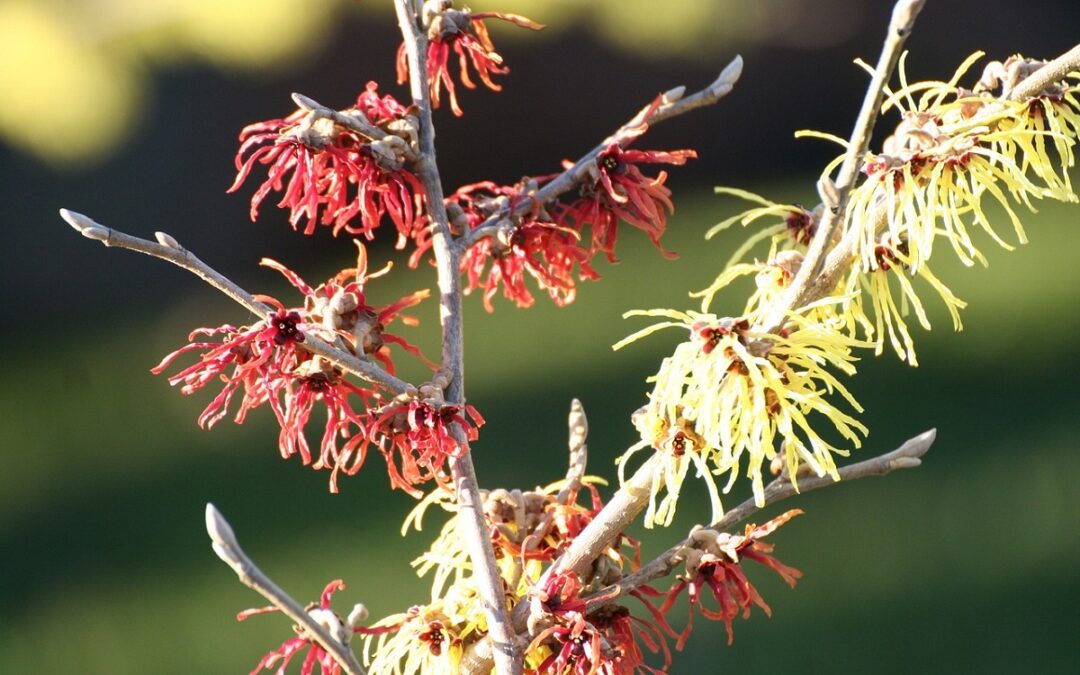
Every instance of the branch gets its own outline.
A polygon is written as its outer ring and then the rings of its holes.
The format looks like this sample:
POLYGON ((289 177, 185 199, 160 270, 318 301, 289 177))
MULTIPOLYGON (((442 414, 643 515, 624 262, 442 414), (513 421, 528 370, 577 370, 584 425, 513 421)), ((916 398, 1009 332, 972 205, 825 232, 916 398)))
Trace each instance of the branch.
MULTIPOLYGON (((586 442, 588 431, 587 419, 581 402, 576 398, 572 400, 570 413, 568 417, 569 437, 569 455, 568 466, 563 485, 556 497, 556 502, 564 506, 575 502, 586 472, 588 455, 586 442)), ((548 534, 554 524, 555 511, 548 510, 526 539, 525 551, 535 550, 548 534)))
POLYGON ((642 109, 638 114, 556 177, 532 194, 522 196, 512 210, 508 206, 489 217, 482 223, 461 237, 456 243, 458 249, 464 251, 484 238, 493 235, 502 221, 509 217, 523 215, 552 201, 575 186, 582 174, 582 169, 606 149, 614 145, 624 143, 639 135, 641 126, 646 123, 650 126, 701 107, 714 104, 730 92, 742 73, 743 63, 741 56, 736 56, 723 70, 717 79, 706 88, 689 96, 683 97, 684 87, 678 87, 664 94, 665 102, 648 117, 649 105, 642 109))
MULTIPOLYGON (((723 531, 748 518, 757 511, 795 495, 838 484, 871 476, 883 476, 899 469, 915 468, 921 464, 921 459, 930 448, 936 437, 936 429, 931 429, 907 441, 894 451, 838 469, 841 481, 835 481, 829 477, 808 476, 800 479, 798 489, 786 478, 776 478, 765 489, 765 506, 759 508, 752 497, 728 512, 709 529, 723 531)), ((690 539, 684 539, 647 564, 618 581, 584 598, 591 611, 610 603, 652 580, 666 576, 682 561, 680 556, 690 539)), ((481 642, 467 651, 462 663, 462 674, 477 675, 487 672, 491 666, 490 657, 485 643, 481 642)), ((519 628, 519 640, 525 642, 532 639, 523 620, 519 628)), ((648 467, 646 463, 626 485, 636 482, 648 467)), ((526 607, 521 613, 527 615, 527 605, 523 603, 514 609, 526 607)), ((588 528, 571 545, 589 534, 588 528)), ((606 507, 598 517, 603 517, 606 507)), ((647 482, 645 488, 647 498, 647 482)))
POLYGON ((347 675, 367 675, 349 647, 344 642, 333 636, 297 602, 260 570, 240 546, 230 525, 214 505, 209 503, 206 507, 206 525, 215 553, 236 572, 241 582, 266 598, 283 613, 304 629, 308 636, 315 641, 335 659, 347 675))
POLYGON ((906 41, 925 0, 898 0, 894 7, 882 50, 849 141, 846 154, 835 183, 827 176, 823 176, 818 182, 818 190, 825 208, 822 217, 799 270, 780 302, 769 313, 757 328, 772 333, 785 322, 789 311, 814 300, 807 293, 820 270, 827 247, 833 242, 837 227, 843 223, 846 209, 867 150, 876 120, 879 114, 886 84, 890 80, 906 41))
MULTIPOLYGON (((761 508, 756 505, 754 498, 748 499, 738 506, 726 512, 722 518, 709 527, 713 530, 722 532, 743 521, 761 509, 793 496, 837 484, 871 476, 884 476, 895 470, 919 467, 922 458, 932 445, 936 437, 936 429, 932 429, 910 439, 895 450, 876 457, 843 467, 839 469, 840 482, 828 477, 809 476, 799 479, 798 489, 785 477, 775 479, 766 486, 764 495, 765 503, 761 508)), ((597 592, 593 597, 610 596, 614 598, 625 594, 650 581, 667 576, 682 561, 680 555, 690 543, 690 539, 684 539, 653 560, 619 581, 597 592)))
MULTIPOLYGON (((442 335, 442 363, 452 376, 444 394, 449 403, 464 403, 464 354, 462 326, 462 295, 460 286, 458 250, 452 245, 451 237, 436 158, 427 63, 427 37, 417 24, 416 4, 411 0, 395 0, 395 7, 409 64, 411 94, 419 116, 419 157, 416 163, 417 175, 424 187, 426 205, 433 228, 433 243, 440 294, 442 335)), ((458 509, 478 591, 483 601, 493 650, 496 672, 500 675, 521 675, 523 667, 523 655, 510 622, 503 583, 497 567, 470 450, 466 450, 457 457, 451 458, 450 465, 456 491, 458 509)), ((454 426, 454 436, 464 449, 468 447, 462 428, 454 426)))
MULTIPOLYGON (((170 262, 196 275, 263 320, 273 313, 273 309, 257 300, 249 293, 202 261, 182 246, 171 236, 163 232, 156 232, 157 243, 139 238, 101 225, 85 215, 65 209, 60 209, 61 217, 85 237, 102 242, 105 246, 122 248, 138 252, 170 262)), ((374 364, 358 358, 307 333, 303 342, 298 342, 297 346, 325 359, 339 368, 367 381, 381 386, 395 394, 400 394, 411 388, 409 384, 374 364)))
MULTIPOLYGON (((911 29, 916 15, 921 8, 924 0, 899 0, 895 6, 875 76, 870 85, 854 131, 840 176, 843 189, 837 188, 838 194, 831 200, 837 210, 827 209, 810 248, 817 247, 819 256, 832 240, 832 233, 825 233, 841 220, 851 187, 866 149, 883 93, 884 82, 888 80, 899 57, 900 49, 911 29)), ((610 542, 645 507, 654 464, 651 460, 643 465, 613 498, 549 570, 573 570, 581 573, 610 542), (612 528, 621 525, 618 530, 612 528)), ((804 262, 799 273, 805 277, 801 283, 805 290, 814 277, 809 274, 814 265, 804 262)), ((791 289, 795 298, 802 294, 797 276, 791 289)), ((780 307, 774 310, 781 318, 786 317, 789 308, 780 307)), ((515 612, 515 619, 525 611, 515 612)))
POLYGON ((1017 85, 1009 95, 1009 100, 1018 101, 1037 96, 1043 91, 1059 82, 1072 72, 1080 71, 1080 43, 1060 56, 1044 65, 1017 85))

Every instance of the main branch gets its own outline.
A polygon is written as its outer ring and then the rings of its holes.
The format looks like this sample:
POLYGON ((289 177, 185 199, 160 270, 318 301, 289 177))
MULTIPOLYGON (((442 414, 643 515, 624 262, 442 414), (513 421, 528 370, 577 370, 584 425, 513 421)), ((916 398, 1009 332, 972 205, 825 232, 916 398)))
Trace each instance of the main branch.
MULTIPOLYGON (((418 110, 420 155, 416 163, 417 174, 424 187, 427 210, 433 230, 433 243, 440 294, 442 337, 442 364, 452 375, 444 396, 449 403, 464 403, 464 349, 462 323, 462 294, 460 289, 458 252, 452 243, 435 151, 435 131, 433 122, 427 68, 427 37, 420 27, 413 0, 395 0, 395 6, 409 64, 411 96, 418 110)), ((495 559, 470 451, 466 451, 450 461, 455 486, 458 509, 478 591, 483 601, 496 670, 499 675, 521 675, 523 667, 523 654, 510 621, 504 587, 495 559)), ((455 436, 462 447, 467 447, 464 431, 456 427, 455 436)))

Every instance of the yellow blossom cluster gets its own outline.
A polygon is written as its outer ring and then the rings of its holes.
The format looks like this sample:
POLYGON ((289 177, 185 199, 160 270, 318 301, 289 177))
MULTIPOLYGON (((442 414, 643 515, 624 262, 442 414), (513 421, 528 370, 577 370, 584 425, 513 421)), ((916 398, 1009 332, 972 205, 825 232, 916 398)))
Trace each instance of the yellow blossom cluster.
MULTIPOLYGON (((745 190, 718 187, 717 192, 746 200, 754 206, 716 225, 707 238, 735 224, 768 223, 748 238, 709 287, 690 295, 701 299, 701 311, 652 310, 627 313, 664 319, 615 344, 616 348, 670 326, 687 330, 690 336, 662 361, 647 403, 633 419, 642 439, 619 459, 622 481, 629 457, 651 448, 660 467, 653 475, 646 525, 671 523, 684 478, 691 469, 708 485, 715 520, 721 512, 720 497, 743 471, 751 481, 757 504, 764 503, 763 467, 768 462, 795 483, 802 473, 838 477, 833 457, 859 445, 868 430, 832 402, 834 398, 859 413, 862 408, 832 373, 854 374, 854 348, 871 348, 879 355, 887 343, 906 363, 918 365, 908 321, 910 313, 928 331, 931 325, 918 289, 925 286, 941 299, 957 331, 964 303, 931 271, 929 260, 939 239, 966 265, 987 263, 976 242, 980 232, 1005 249, 1027 241, 1016 207, 1034 210, 1036 200, 1078 201, 1069 178, 1080 128, 1080 74, 1075 74, 1027 99, 1015 100, 1011 91, 1040 63, 1017 56, 989 64, 972 90, 961 87, 959 81, 982 54, 974 54, 946 81, 908 83, 901 58, 897 90, 886 89, 881 113, 898 110, 901 120, 880 151, 862 157, 862 180, 852 188, 846 211, 827 248, 842 257, 843 271, 830 279, 825 293, 788 313, 781 326, 768 326, 772 310, 781 305, 822 219, 822 209, 775 203, 745 190), (736 278, 752 276, 756 286, 737 318, 723 318, 711 310, 718 294, 736 278), (990 224, 989 206, 1002 209, 1015 234, 1005 238, 990 224), (753 255, 766 241, 769 249, 762 260, 753 255), (716 477, 727 476, 722 489, 716 477)), ((799 132, 841 143, 846 149, 848 142, 827 133, 799 132)), ((830 162, 822 175, 829 178, 844 158, 830 162)))

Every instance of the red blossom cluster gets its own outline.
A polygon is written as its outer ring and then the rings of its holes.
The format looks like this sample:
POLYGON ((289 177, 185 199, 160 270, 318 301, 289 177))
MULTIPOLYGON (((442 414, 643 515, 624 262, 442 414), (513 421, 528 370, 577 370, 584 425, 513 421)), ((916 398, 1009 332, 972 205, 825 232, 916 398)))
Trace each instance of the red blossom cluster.
MULTIPOLYGON (((293 658, 305 649, 309 650, 300 667, 300 675, 312 675, 317 664, 322 675, 341 675, 342 668, 333 655, 328 652, 308 633, 307 629, 296 626, 297 635, 284 641, 278 648, 267 653, 249 675, 256 675, 264 669, 269 671, 276 668, 275 673, 283 674, 293 658)), ((353 632, 366 632, 365 629, 350 628, 330 607, 331 599, 334 593, 345 588, 345 584, 340 580, 333 580, 325 588, 317 605, 314 603, 307 608, 309 615, 332 635, 344 644, 353 632)), ((237 621, 243 621, 255 615, 280 611, 275 605, 261 608, 245 610, 237 614, 237 621)))
POLYGON ((283 193, 277 206, 290 209, 290 222, 295 230, 302 219, 306 221, 304 234, 312 234, 318 224, 330 226, 335 235, 342 231, 371 239, 384 216, 389 216, 397 231, 399 248, 416 235, 423 215, 422 186, 405 164, 414 154, 416 123, 411 111, 389 95, 379 96, 376 83, 370 82, 358 98, 354 108, 343 113, 360 123, 357 127, 371 129, 369 138, 352 127, 347 128, 317 111, 298 110, 287 117, 249 125, 240 132, 241 144, 236 157, 237 177, 228 192, 237 191, 258 163, 267 166, 268 176, 251 198, 251 219, 256 220, 260 204, 271 191, 283 193))
POLYGON ((628 608, 621 605, 605 604, 609 598, 597 598, 588 602, 580 596, 584 587, 576 574, 565 572, 551 575, 542 587, 534 589, 530 597, 532 622, 543 621, 552 624, 538 632, 528 648, 529 653, 545 646, 549 653, 538 665, 525 671, 530 675, 632 675, 636 673, 662 674, 670 663, 670 654, 662 629, 652 622, 632 616, 628 608), (665 661, 663 670, 646 665, 639 641, 652 653, 663 652, 665 661), (594 611, 589 604, 598 605, 594 611))
MULTIPOLYGON (((400 313, 427 298, 428 291, 416 292, 384 307, 368 305, 365 293, 366 282, 386 272, 368 273, 365 248, 359 244, 358 266, 346 269, 314 289, 293 271, 270 259, 261 263, 280 272, 304 298, 303 307, 287 308, 271 297, 258 296, 277 309, 267 318, 247 327, 199 328, 189 336, 221 336, 221 341, 196 340, 170 354, 151 371, 160 375, 179 357, 190 352, 202 352, 200 360, 168 378, 171 385, 183 384, 181 392, 188 395, 220 379, 224 386, 199 417, 199 424, 207 429, 224 417, 238 392, 242 398, 234 420, 241 424, 250 410, 268 403, 280 425, 279 446, 283 458, 299 455, 303 464, 331 471, 330 486, 336 493, 338 473, 355 474, 363 464, 366 447, 373 442, 382 447, 397 447, 427 470, 418 472, 409 465, 399 471, 387 455, 392 485, 414 492, 412 485, 440 476, 438 469, 455 450, 450 449, 449 424, 464 422, 454 406, 434 408, 417 401, 407 403, 411 411, 406 426, 417 425, 404 434, 390 422, 397 407, 374 410, 383 398, 371 385, 353 385, 339 368, 297 346, 308 333, 344 348, 357 357, 378 359, 390 374, 395 372, 389 345, 394 344, 423 359, 416 347, 385 329, 395 319, 409 325, 416 322, 400 313), (316 406, 325 409, 326 419, 317 453, 311 450, 305 432, 316 406), (422 411, 438 422, 429 422, 422 411)), ((475 428, 468 426, 470 437, 475 438, 475 428)))
MULTIPOLYGON (((481 288, 485 308, 492 312, 491 300, 501 288, 504 296, 520 307, 532 306, 534 300, 524 281, 530 276, 561 307, 575 300, 577 280, 595 280, 599 278, 591 260, 602 251, 610 263, 616 262, 615 249, 620 221, 643 230, 668 259, 676 256, 663 250, 660 240, 666 228, 666 217, 673 209, 670 190, 664 185, 667 175, 663 170, 655 176, 647 176, 638 165, 656 163, 680 165, 697 154, 691 150, 664 152, 626 149, 613 143, 577 170, 578 195, 568 203, 558 202, 542 207, 533 195, 551 176, 529 178, 512 187, 485 182, 464 186, 447 199, 448 212, 452 214, 452 224, 461 231, 470 231, 499 218, 489 233, 466 251, 461 260, 461 269, 467 280, 466 293, 481 288), (532 204, 531 208, 518 208, 523 203, 532 204)), ((631 139, 644 132, 645 124, 631 139)))
MULTIPOLYGON (((494 12, 473 12, 455 9, 453 0, 429 0, 424 3, 423 21, 427 29, 428 45, 426 63, 432 106, 438 108, 441 102, 441 89, 445 86, 453 113, 460 117, 463 113, 457 101, 455 85, 450 72, 451 51, 457 55, 461 83, 467 88, 475 90, 476 86, 469 74, 470 64, 482 83, 492 91, 500 91, 502 87, 492 80, 492 75, 506 75, 509 69, 495 50, 484 21, 488 19, 499 19, 533 30, 541 30, 544 26, 519 15, 494 12)), ((399 84, 409 80, 409 65, 405 45, 401 44, 397 56, 397 76, 399 84)))
POLYGON ((660 240, 666 228, 666 215, 674 210, 670 189, 664 185, 668 174, 662 170, 654 177, 646 176, 637 165, 657 163, 679 165, 698 156, 694 150, 660 151, 646 151, 627 149, 613 144, 598 155, 594 164, 588 167, 588 179, 582 182, 581 197, 565 208, 566 217, 582 233, 587 226, 591 232, 592 252, 603 251, 610 262, 616 262, 615 250, 618 223, 622 221, 642 230, 666 257, 673 258, 674 254, 664 251, 660 240))
POLYGON ((426 400, 410 397, 369 413, 368 432, 349 445, 350 451, 355 452, 358 459, 357 469, 369 444, 374 443, 385 457, 392 487, 401 489, 416 497, 423 496, 417 486, 432 481, 449 490, 453 490, 447 468, 449 458, 458 457, 469 449, 467 443, 478 439, 478 428, 485 423, 477 410, 470 405, 451 405, 438 400, 426 400))
POLYGON ((662 616, 669 611, 683 591, 687 590, 690 606, 688 624, 681 634, 676 635, 665 622, 664 626, 671 636, 677 637, 676 649, 681 650, 692 630, 695 606, 707 619, 724 622, 727 633, 729 646, 733 641, 732 621, 741 613, 744 619, 749 618, 752 606, 756 605, 771 617, 771 610, 745 575, 741 567, 742 560, 749 559, 773 570, 792 588, 802 575, 800 571, 785 565, 771 555, 773 546, 760 540, 773 532, 789 520, 804 512, 794 508, 760 526, 747 525, 743 536, 735 536, 708 530, 699 530, 691 535, 692 545, 685 553, 686 571, 669 590, 658 612, 662 616), (707 588, 718 605, 716 610, 708 609, 702 601, 702 591, 707 588))
MULTIPOLYGON (((460 267, 466 279, 466 294, 481 288, 483 303, 488 312, 493 311, 491 301, 501 287, 504 296, 520 307, 530 307, 535 300, 525 284, 526 277, 532 277, 557 305, 563 306, 573 301, 576 293, 575 268, 577 278, 593 280, 600 278, 590 264, 591 252, 582 244, 580 235, 570 227, 553 221, 546 210, 536 208, 532 214, 502 221, 495 233, 469 248, 461 258, 460 267)), ((453 214, 454 225, 464 231, 474 229, 502 210, 513 211, 525 197, 524 186, 506 187, 486 181, 462 187, 447 199, 448 211, 453 214)), ((525 186, 535 187, 536 181, 526 181, 525 186)))

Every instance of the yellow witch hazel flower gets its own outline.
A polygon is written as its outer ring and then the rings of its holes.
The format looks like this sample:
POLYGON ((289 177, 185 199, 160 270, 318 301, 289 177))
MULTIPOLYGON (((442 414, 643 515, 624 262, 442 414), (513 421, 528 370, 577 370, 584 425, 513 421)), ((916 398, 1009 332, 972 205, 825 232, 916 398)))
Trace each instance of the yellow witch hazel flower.
MULTIPOLYGON (((1004 210, 1012 224, 1018 243, 1026 243, 1026 233, 1012 204, 1021 204, 1034 211, 1032 200, 1047 198, 1076 202, 1066 173, 1075 160, 1072 150, 1077 138, 1076 85, 1057 87, 1053 93, 1025 101, 1014 101, 990 95, 984 82, 979 93, 963 89, 956 84, 982 53, 976 53, 964 62, 949 81, 907 83, 903 57, 899 67, 901 87, 888 93, 881 110, 899 109, 902 120, 878 154, 867 156, 863 169, 868 178, 853 190, 845 221, 845 230, 854 237, 862 271, 878 269, 878 249, 883 231, 892 242, 905 242, 912 274, 930 259, 936 238, 944 237, 963 264, 987 263, 972 238, 971 226, 979 228, 1006 250, 1013 247, 992 228, 984 203, 987 196, 1004 210), (1053 147, 1058 158, 1052 158, 1048 148, 1053 147)), ((846 147, 847 142, 828 135, 805 132, 801 134, 835 139, 846 147)), ((839 159, 826 168, 826 175, 832 171, 839 159)))
MULTIPOLYGON (((844 310, 855 322, 864 327, 868 340, 874 345, 876 355, 882 354, 886 339, 900 358, 913 366, 918 366, 913 341, 905 319, 912 309, 921 326, 927 330, 932 329, 925 310, 908 275, 913 263, 904 241, 894 245, 884 234, 875 251, 875 269, 863 272, 855 266, 847 276, 842 291, 845 302, 844 310), (872 324, 864 308, 864 300, 868 296, 874 318, 872 324), (895 285, 899 290, 899 303, 892 291, 895 285)), ((954 330, 963 330, 959 310, 966 307, 966 303, 955 296, 931 271, 928 264, 924 262, 913 274, 926 282, 942 299, 951 317, 954 330)))
POLYGON ((838 478, 833 455, 847 456, 848 450, 830 443, 811 425, 811 420, 824 420, 854 447, 859 447, 867 428, 829 401, 834 393, 859 413, 861 406, 828 369, 854 374, 853 348, 868 345, 805 316, 791 316, 783 329, 774 334, 753 332, 749 319, 720 318, 712 314, 668 310, 632 311, 626 316, 651 316, 669 319, 637 332, 615 345, 616 349, 666 327, 679 327, 690 331, 690 339, 678 345, 672 355, 664 359, 657 374, 649 380, 655 384, 647 405, 636 415, 635 424, 643 438, 620 459, 620 475, 623 479, 627 459, 640 450, 651 446, 659 451, 657 459, 663 466, 655 473, 646 524, 670 524, 681 485, 692 464, 709 488, 714 521, 723 513, 714 476, 729 474, 723 492, 730 491, 745 459, 745 475, 751 480, 756 501, 764 505, 763 465, 779 455, 787 473, 795 483, 800 471, 838 478))
POLYGON ((460 672, 461 660, 466 646, 486 634, 486 620, 482 601, 476 589, 466 580, 458 580, 448 588, 444 597, 427 605, 411 607, 408 611, 386 617, 364 631, 364 661, 369 675, 456 675, 460 672))

